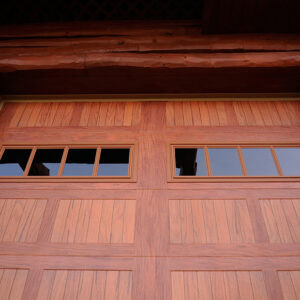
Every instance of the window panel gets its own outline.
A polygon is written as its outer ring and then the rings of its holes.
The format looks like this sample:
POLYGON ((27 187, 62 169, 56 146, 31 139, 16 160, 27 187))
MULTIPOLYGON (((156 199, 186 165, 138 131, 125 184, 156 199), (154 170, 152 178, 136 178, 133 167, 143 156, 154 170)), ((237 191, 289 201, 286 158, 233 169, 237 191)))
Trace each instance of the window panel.
POLYGON ((248 175, 251 176, 278 176, 278 172, 270 149, 268 148, 243 148, 242 151, 244 158, 248 175))
POLYGON ((126 148, 128 149, 102 149, 101 152, 98 170, 98 176, 128 176, 129 170, 129 155, 130 149, 126 148))
POLYGON ((63 172, 63 176, 92 176, 93 174, 94 164, 96 152, 96 149, 69 149, 66 161, 63 172))
POLYGON ((179 176, 205 176, 207 175, 207 171, 205 159, 204 149, 202 148, 177 148, 176 150, 175 148, 176 170, 176 175, 179 176))
POLYGON ((242 176, 243 174, 237 149, 235 148, 210 148, 208 149, 209 153, 210 161, 212 173, 213 176, 242 176))
POLYGON ((0 176, 22 176, 26 167, 31 151, 31 149, 6 149, 3 154, 2 158, 0 162, 0 176))
POLYGON ((275 148, 275 151, 282 170, 284 176, 299 176, 300 174, 300 148, 275 148))
POLYGON ((64 149, 37 149, 37 150, 28 175, 31 176, 57 176, 60 166, 61 160, 63 153, 64 149))

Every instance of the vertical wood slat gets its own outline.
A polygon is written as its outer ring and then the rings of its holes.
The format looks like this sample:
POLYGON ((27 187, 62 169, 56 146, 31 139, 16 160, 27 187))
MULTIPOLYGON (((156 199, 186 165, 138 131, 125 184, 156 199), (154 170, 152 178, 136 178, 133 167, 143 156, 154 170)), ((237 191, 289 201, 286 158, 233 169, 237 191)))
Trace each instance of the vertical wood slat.
POLYGON ((54 120, 60 106, 58 105, 61 103, 55 102, 51 103, 45 103, 45 105, 41 112, 43 112, 44 117, 43 118, 40 116, 39 125, 41 128, 41 126, 45 127, 49 127, 53 126, 54 120))
POLYGON ((18 127, 18 124, 20 120, 25 109, 25 103, 18 103, 12 106, 11 104, 9 108, 11 109, 15 108, 15 111, 13 116, 10 122, 10 127, 18 127))
POLYGON ((114 125, 117 126, 123 126, 124 121, 124 117, 125 103, 121 102, 118 102, 117 105, 116 110, 115 121, 114 125))
POLYGON ((99 118, 99 114, 101 107, 101 103, 97 102, 91 102, 93 103, 88 103, 90 108, 89 112, 89 116, 87 124, 87 126, 97 126, 98 118, 99 118))
POLYGON ((191 108, 191 104, 188 100, 187 102, 184 102, 183 107, 183 122, 184 126, 193 126, 194 124, 193 125, 193 120, 191 108))
POLYGON ((130 126, 132 125, 133 113, 133 109, 135 104, 136 106, 136 103, 130 102, 126 102, 125 105, 124 111, 124 115, 123 126, 130 126))

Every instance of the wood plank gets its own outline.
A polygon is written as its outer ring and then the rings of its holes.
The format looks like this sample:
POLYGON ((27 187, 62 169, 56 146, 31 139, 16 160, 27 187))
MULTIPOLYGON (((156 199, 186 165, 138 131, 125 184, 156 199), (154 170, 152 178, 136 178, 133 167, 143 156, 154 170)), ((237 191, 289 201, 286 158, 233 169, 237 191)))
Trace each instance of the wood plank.
POLYGON ((133 108, 132 125, 133 126, 138 126, 141 124, 142 118, 141 120, 142 114, 142 103, 138 102, 135 102, 133 108))
POLYGON ((113 215, 114 205, 114 201, 109 201, 107 200, 103 202, 100 227, 99 236, 98 238, 100 243, 101 242, 107 243, 111 242, 111 228, 113 215))
POLYGON ((76 271, 72 270, 46 270, 44 272, 38 299, 76 299, 83 300, 88 298, 91 299, 95 299, 116 300, 121 298, 127 300, 131 299, 132 272, 128 271, 101 271, 79 270, 76 271))
POLYGON ((197 104, 199 104, 199 109, 201 117, 202 123, 202 125, 207 126, 213 125, 211 123, 211 121, 209 115, 207 104, 205 101, 201 101, 197 104))
POLYGON ((286 216, 283 211, 280 200, 270 200, 275 220, 276 220, 277 226, 281 241, 284 243, 292 243, 293 241, 290 231, 289 226, 287 222, 286 216))
POLYGON ((219 116, 218 116, 216 104, 215 102, 206 101, 206 105, 208 109, 209 119, 210 117, 211 126, 219 126, 220 124, 219 116))
POLYGON ((256 125, 255 119, 253 113, 251 109, 250 104, 248 101, 243 101, 245 102, 241 102, 241 108, 244 112, 245 118, 246 121, 248 126, 251 126, 256 125))
POLYGON ((29 119, 28 118, 27 126, 30 127, 34 127, 36 124, 40 114, 41 110, 43 106, 43 103, 35 103, 33 109, 32 107, 32 112, 29 119))
POLYGON ((117 105, 115 102, 110 102, 108 106, 107 115, 106 117, 106 121, 105 125, 108 126, 114 126, 115 122, 115 118, 117 105))
MULTIPOLYGON (((191 200, 192 210, 192 216, 194 228, 193 227, 194 238, 194 242, 197 243, 206 243, 207 240, 206 235, 204 219, 204 214, 202 202, 197 200, 191 200)), ((172 200, 175 201, 177 200, 172 200)))
POLYGON ((132 125, 133 111, 133 110, 135 103, 131 102, 126 102, 125 104, 124 117, 123 126, 130 126, 132 125))
POLYGON ((240 299, 240 293, 237 278, 236 272, 232 271, 227 271, 225 272, 224 273, 224 282, 226 293, 227 300, 228 299, 240 299))
POLYGON ((176 126, 184 126, 183 108, 183 103, 178 101, 179 102, 175 102, 174 104, 175 118, 175 122, 176 126))
POLYGON ((40 227, 46 204, 46 200, 15 200, 11 199, 6 201, 5 206, 4 205, 0 217, 0 222, 2 230, 0 230, 0 237, 2 241, 27 242, 34 242, 37 240, 38 232, 40 227))
POLYGON ((185 243, 193 243, 194 241, 194 228, 193 219, 191 218, 192 214, 191 200, 182 200, 184 201, 180 201, 180 209, 181 219, 180 217, 181 225, 181 232, 182 242, 185 243))
POLYGON ((88 231, 90 224, 91 210, 92 204, 92 200, 82 200, 81 202, 80 209, 76 226, 76 230, 74 234, 74 242, 77 243, 86 243, 87 239, 88 231))
POLYGON ((171 200, 169 201, 170 229, 170 239, 171 243, 182 243, 181 223, 180 204, 180 200, 171 200))
POLYGON ((291 276, 293 284, 296 294, 297 295, 299 296, 300 294, 300 271, 290 271, 291 276))
POLYGON ((115 119, 115 126, 122 126, 124 122, 124 115, 125 107, 125 103, 122 102, 118 102, 117 105, 115 119))
POLYGON ((18 125, 20 121, 20 119, 21 119, 26 106, 26 103, 20 103, 22 104, 18 104, 16 108, 15 112, 10 122, 10 127, 18 127, 18 125))
POLYGON ((281 286, 282 291, 284 296, 284 299, 289 299, 294 300, 298 299, 294 286, 292 280, 291 276, 290 271, 279 271, 278 274, 281 286))
POLYGON ((244 112, 242 105, 240 102, 235 101, 231 104, 233 104, 233 106, 238 122, 239 125, 242 126, 246 126, 247 124, 246 118, 244 112))
POLYGON ((0 293, 1 299, 21 300, 28 272, 28 270, 8 269, 0 269, 0 293))
POLYGON ((201 126, 202 124, 201 116, 200 114, 198 102, 194 101, 191 102, 191 107, 193 122, 194 126, 201 126))
POLYGON ((198 288, 198 282, 197 273, 195 272, 183 272, 184 280, 184 293, 185 299, 188 299, 195 300, 199 299, 198 288))
POLYGON ((271 200, 260 200, 260 204, 262 209, 262 211, 267 229, 269 237, 271 243, 280 243, 281 241, 277 225, 272 208, 270 201, 271 200))
POLYGON ((214 206, 217 223, 217 227, 219 240, 220 243, 230 243, 231 240, 228 226, 228 222, 226 213, 225 204, 224 202, 228 200, 213 200, 214 202, 214 206))
POLYGON ((287 219, 289 226, 290 231, 294 242, 299 244, 300 240, 300 225, 299 216, 296 211, 295 208, 295 202, 297 202, 297 204, 299 200, 290 200, 282 199, 281 201, 281 205, 283 209, 287 219))
POLYGON ((106 121, 108 112, 109 104, 108 102, 102 102, 100 108, 99 116, 97 124, 99 126, 106 126, 106 121))
POLYGON ((202 202, 204 213, 204 219, 206 235, 207 243, 218 243, 219 241, 218 233, 216 223, 216 219, 214 206, 214 202, 210 200, 203 200, 202 202))
POLYGON ((246 271, 238 271, 236 272, 238 284, 240 293, 240 297, 242 300, 251 299, 255 299, 254 296, 252 287, 251 282, 250 276, 250 272, 246 271))
POLYGON ((54 117, 53 119, 52 126, 55 127, 61 127, 63 122, 65 112, 67 108, 67 104, 69 103, 58 103, 58 107, 54 117))
POLYGON ((254 299, 257 299, 268 300, 268 298, 266 288, 264 283, 264 279, 262 273, 258 271, 251 271, 250 274, 252 289, 254 295, 254 299))
POLYGON ((188 101, 182 103, 183 107, 183 118, 184 126, 192 126, 194 125, 193 120, 191 108, 191 103, 188 101))
POLYGON ((48 103, 46 107, 44 105, 44 109, 41 109, 45 111, 44 112, 43 116, 40 116, 39 125, 40 126, 42 126, 49 127, 53 125, 55 117, 60 107, 58 102, 54 102, 52 103, 48 103))
POLYGON ((123 239, 124 224, 125 206, 126 204, 124 200, 115 200, 114 202, 113 215, 111 230, 111 242, 114 243, 122 243, 123 239))
POLYGON ((35 103, 26 103, 25 106, 25 110, 23 112, 22 116, 19 121, 18 126, 19 127, 28 127, 28 123, 30 119, 34 109, 35 105, 35 103))
POLYGON ((101 103, 97 102, 93 102, 92 104, 91 102, 88 124, 88 126, 97 126, 97 124, 99 116, 99 112, 101 108, 101 103))
POLYGON ((227 115, 226 113, 225 102, 223 102, 219 101, 215 103, 219 121, 220 125, 220 126, 224 126, 228 125, 227 115))
POLYGON ((262 116, 262 113, 260 109, 260 102, 254 101, 250 101, 252 102, 249 102, 250 107, 252 112, 253 112, 254 119, 255 121, 255 125, 260 126, 264 126, 265 124, 264 120, 262 116))
POLYGON ((98 242, 99 233, 101 218, 102 209, 103 201, 99 200, 94 200, 96 201, 92 201, 91 205, 91 213, 89 219, 89 225, 86 240, 87 243, 94 243, 98 242))
POLYGON ((89 119, 90 113, 92 107, 92 103, 84 103, 83 108, 83 109, 80 120, 80 126, 88 126, 89 119))
POLYGON ((123 243, 133 243, 134 241, 135 226, 136 214, 136 201, 134 200, 126 200, 125 203, 124 219, 123 234, 123 243))

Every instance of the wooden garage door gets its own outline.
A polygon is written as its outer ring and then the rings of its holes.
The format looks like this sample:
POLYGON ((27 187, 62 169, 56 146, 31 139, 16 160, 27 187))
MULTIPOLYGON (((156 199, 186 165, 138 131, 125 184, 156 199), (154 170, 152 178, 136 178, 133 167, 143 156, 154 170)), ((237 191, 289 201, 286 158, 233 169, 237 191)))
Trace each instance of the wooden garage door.
POLYGON ((136 180, 125 182, 118 181, 106 182, 89 181, 81 182, 69 182, 42 180, 33 182, 16 180, 8 182, 0 178, 0 299, 150 299, 177 300, 212 299, 300 299, 300 184, 296 181, 221 181, 175 182, 170 179, 170 144, 253 143, 300 143, 300 125, 299 102, 199 102, 65 103, 61 102, 45 103, 7 103, 0 113, 1 143, 6 145, 87 144, 95 145, 102 144, 134 144, 136 148, 136 180))

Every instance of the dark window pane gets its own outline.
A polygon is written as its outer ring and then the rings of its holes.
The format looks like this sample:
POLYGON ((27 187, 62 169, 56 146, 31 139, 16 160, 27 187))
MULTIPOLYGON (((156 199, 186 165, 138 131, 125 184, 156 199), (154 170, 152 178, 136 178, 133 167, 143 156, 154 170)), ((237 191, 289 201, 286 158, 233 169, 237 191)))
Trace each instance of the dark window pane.
POLYGON ((268 148, 243 148, 242 150, 245 162, 248 175, 253 176, 269 176, 278 175, 278 174, 272 155, 271 150, 268 148))
POLYGON ((295 176, 300 175, 300 148, 276 148, 275 150, 283 173, 283 175, 290 176, 295 176))
POLYGON ((93 174, 94 163, 96 151, 96 149, 69 149, 69 150, 65 166, 63 171, 63 175, 66 176, 92 176, 93 174))
POLYGON ((26 167, 31 151, 31 149, 5 149, 4 153, 0 162, 0 176, 22 176, 26 167))
POLYGON ((57 176, 58 174, 59 169, 61 160, 63 153, 63 149, 38 149, 36 152, 33 162, 30 168, 29 175, 30 176, 57 176))
POLYGON ((207 172, 204 152, 203 148, 178 148, 176 149, 175 149, 176 171, 176 175, 179 176, 206 176, 207 172))
POLYGON ((129 158, 129 153, 130 149, 102 149, 101 152, 100 159, 100 163, 98 169, 98 176, 128 176, 129 158))
POLYGON ((240 163, 238 152, 236 148, 209 148, 208 150, 209 152, 210 162, 213 176, 242 176, 243 174, 242 169, 240 163))

